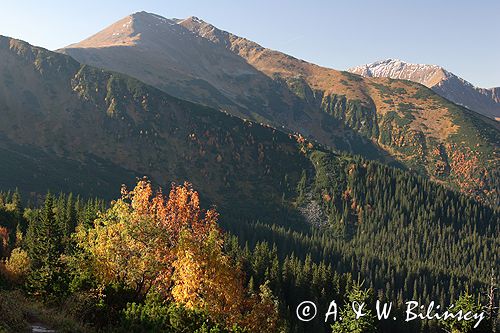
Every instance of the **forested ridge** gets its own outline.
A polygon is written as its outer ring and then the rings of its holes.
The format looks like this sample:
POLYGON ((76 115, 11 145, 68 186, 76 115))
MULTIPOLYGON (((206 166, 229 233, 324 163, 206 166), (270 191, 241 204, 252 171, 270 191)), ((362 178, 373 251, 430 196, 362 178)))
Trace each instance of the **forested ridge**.
MULTIPOLYGON (((391 300, 401 305, 408 300, 417 300, 425 304, 433 300, 440 304, 453 304, 465 290, 473 291, 485 303, 487 290, 500 259, 499 209, 484 205, 418 176, 373 162, 347 156, 338 157, 326 152, 314 151, 309 155, 316 169, 309 176, 305 170, 297 188, 296 204, 309 219, 321 223, 310 230, 304 231, 253 221, 226 226, 247 243, 240 243, 249 262, 260 262, 252 265, 252 272, 261 280, 273 270, 282 271, 275 284, 288 287, 282 295, 292 307, 287 310, 293 316, 293 307, 309 297, 323 303, 323 308, 336 295, 325 297, 324 286, 346 274, 373 290, 379 298, 391 300), (258 259, 247 252, 255 246, 258 259), (282 264, 276 269, 277 262, 282 264)), ((439 331, 437 327, 422 327, 403 325, 405 330, 418 332, 439 331)), ((388 325, 383 331, 400 331, 402 327, 388 325)))

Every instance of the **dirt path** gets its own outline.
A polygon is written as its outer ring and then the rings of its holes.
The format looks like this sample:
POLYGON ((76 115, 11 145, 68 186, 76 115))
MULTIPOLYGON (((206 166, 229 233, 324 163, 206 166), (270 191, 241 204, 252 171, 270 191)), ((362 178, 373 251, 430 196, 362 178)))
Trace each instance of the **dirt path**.
POLYGON ((47 328, 40 323, 36 323, 31 325, 32 331, 32 333, 54 333, 57 331, 50 329, 47 328))

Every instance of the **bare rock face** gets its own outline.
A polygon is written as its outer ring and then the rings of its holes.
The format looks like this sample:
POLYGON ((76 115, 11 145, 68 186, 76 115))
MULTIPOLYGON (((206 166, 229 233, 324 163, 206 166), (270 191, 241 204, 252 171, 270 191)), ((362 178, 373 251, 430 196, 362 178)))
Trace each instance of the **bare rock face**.
POLYGON ((485 94, 491 97, 495 102, 500 103, 500 87, 496 87, 494 88, 486 89, 482 89, 485 90, 485 94))
POLYGON ((500 104, 500 87, 496 87, 498 88, 492 88, 493 94, 495 101, 499 102, 500 104))
POLYGON ((389 59, 359 66, 348 69, 349 72, 361 75, 365 77, 383 77, 395 79, 404 79, 422 84, 430 88, 442 96, 455 103, 494 119, 500 120, 500 88, 485 89, 476 87, 465 80, 437 65, 415 64, 393 59, 389 59))

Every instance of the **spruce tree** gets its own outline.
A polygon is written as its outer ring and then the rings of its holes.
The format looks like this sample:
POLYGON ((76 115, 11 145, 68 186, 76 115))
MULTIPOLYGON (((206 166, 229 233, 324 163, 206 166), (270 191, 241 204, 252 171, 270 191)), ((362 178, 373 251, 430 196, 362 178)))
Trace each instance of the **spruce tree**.
POLYGON ((56 297, 64 292, 64 268, 61 259, 62 249, 63 251, 62 243, 61 230, 56 221, 54 210, 54 201, 53 196, 49 193, 46 197, 43 207, 35 220, 31 221, 30 228, 30 239, 28 245, 28 251, 32 265, 32 271, 27 282, 27 287, 32 294, 40 296, 46 300, 50 298, 56 297))

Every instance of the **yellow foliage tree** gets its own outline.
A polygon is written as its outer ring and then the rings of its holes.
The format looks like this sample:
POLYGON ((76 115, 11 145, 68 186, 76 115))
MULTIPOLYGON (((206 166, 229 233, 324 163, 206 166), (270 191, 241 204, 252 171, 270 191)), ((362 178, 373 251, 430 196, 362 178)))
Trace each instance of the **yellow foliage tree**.
POLYGON ((219 229, 213 228, 202 241, 187 233, 182 233, 177 252, 177 258, 173 265, 175 269, 173 277, 174 285, 171 293, 176 301, 182 303, 189 308, 204 309, 219 321, 228 322, 241 322, 244 312, 246 292, 243 285, 243 277, 241 271, 233 265, 230 258, 223 253, 223 242, 219 229))
POLYGON ((236 323, 248 327, 258 327, 262 318, 274 318, 269 312, 277 313, 274 305, 259 297, 249 297, 243 285, 243 273, 223 251, 223 235, 217 224, 219 214, 213 209, 203 211, 200 207, 199 196, 189 183, 179 186, 173 185, 167 199, 160 190, 154 192, 150 182, 143 178, 132 191, 122 188, 122 198, 113 202, 110 208, 96 219, 93 228, 89 230, 79 227, 77 237, 79 246, 89 254, 95 274, 103 284, 112 283, 120 283, 135 289, 138 296, 144 296, 151 288, 164 295, 165 299, 171 299, 189 308, 204 309, 214 320, 225 324, 229 327, 236 323))
POLYGON ((143 294, 154 286, 161 291, 168 292, 171 286, 171 277, 173 270, 173 262, 177 253, 176 249, 182 232, 190 233, 196 241, 202 241, 217 224, 218 214, 213 210, 204 212, 200 209, 198 193, 187 182, 182 186, 173 186, 167 199, 160 190, 154 193, 150 182, 144 179, 138 182, 137 186, 130 191, 122 187, 122 198, 113 202, 110 208, 96 219, 93 228, 89 230, 79 227, 77 238, 81 247, 90 253, 96 274, 104 283, 121 282, 135 289, 138 293, 143 294))
POLYGON ((30 270, 30 260, 27 252, 19 248, 13 249, 9 258, 5 262, 4 268, 8 279, 15 284, 22 284, 30 270))

